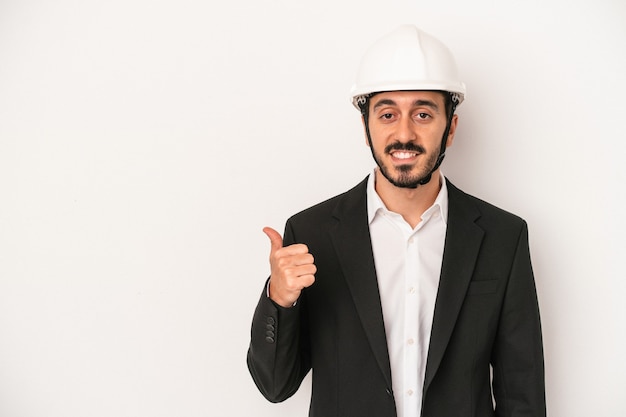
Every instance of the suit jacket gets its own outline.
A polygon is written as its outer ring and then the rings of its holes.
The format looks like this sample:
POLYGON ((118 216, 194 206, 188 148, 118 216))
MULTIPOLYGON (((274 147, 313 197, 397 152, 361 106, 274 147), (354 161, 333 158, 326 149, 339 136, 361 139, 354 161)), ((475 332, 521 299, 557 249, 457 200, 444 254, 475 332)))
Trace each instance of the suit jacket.
MULTIPOLYGON (((466 194, 448 182, 449 210, 442 267, 434 314, 423 390, 422 417, 536 417, 545 416, 543 353, 538 305, 528 246, 527 225, 522 219, 466 194)), ((297 305, 287 309, 274 304, 263 292, 254 314, 247 360, 250 372, 261 393, 271 402, 280 402, 294 394, 306 374, 312 369, 312 394, 309 417, 395 417, 396 413, 387 344, 366 212, 366 179, 353 189, 293 216, 286 223, 284 244, 305 243, 314 257, 317 270, 315 283, 303 291, 297 305)))

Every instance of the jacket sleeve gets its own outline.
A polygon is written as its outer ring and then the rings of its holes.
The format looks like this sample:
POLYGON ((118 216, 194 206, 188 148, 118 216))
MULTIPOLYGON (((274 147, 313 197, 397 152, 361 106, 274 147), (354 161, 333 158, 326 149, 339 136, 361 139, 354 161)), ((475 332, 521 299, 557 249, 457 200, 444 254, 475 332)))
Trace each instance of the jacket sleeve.
MULTIPOLYGON (((272 402, 281 402, 292 396, 297 390, 311 367, 306 325, 306 301, 302 295, 295 306, 290 308, 284 308, 274 303, 267 295, 267 281, 253 315, 250 344, 247 355, 247 365, 253 379, 258 388, 265 398, 272 402)), ((284 240, 285 247, 294 242, 293 232, 288 221, 285 231, 284 240)))
POLYGON ((496 404, 496 416, 501 417, 546 417, 543 351, 539 310, 529 250, 527 226, 524 222, 520 235, 505 295, 492 356, 494 397, 496 404))

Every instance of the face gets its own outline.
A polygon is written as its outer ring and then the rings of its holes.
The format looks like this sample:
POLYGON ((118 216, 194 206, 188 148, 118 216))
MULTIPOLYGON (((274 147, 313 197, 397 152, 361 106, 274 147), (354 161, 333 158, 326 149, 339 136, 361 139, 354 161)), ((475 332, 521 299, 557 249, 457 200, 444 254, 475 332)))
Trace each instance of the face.
MULTIPOLYGON (((370 99, 369 114, 369 127, 371 139, 372 153, 382 175, 395 186, 405 188, 416 188, 423 179, 428 176, 436 164, 447 122, 443 93, 432 91, 397 91, 376 94, 370 99)), ((446 140, 446 147, 452 144, 458 116, 454 115, 449 134, 446 140)))

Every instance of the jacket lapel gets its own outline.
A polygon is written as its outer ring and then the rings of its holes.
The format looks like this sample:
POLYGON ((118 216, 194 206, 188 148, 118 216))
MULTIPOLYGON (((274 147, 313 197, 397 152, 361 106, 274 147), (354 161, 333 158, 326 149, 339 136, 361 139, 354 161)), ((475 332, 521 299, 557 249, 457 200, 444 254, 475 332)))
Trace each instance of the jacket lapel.
POLYGON ((475 265, 484 232, 475 222, 480 215, 479 211, 471 202, 466 195, 447 181, 449 201, 447 231, 439 287, 435 307, 424 384, 425 393, 438 369, 447 346, 466 293, 475 265))
POLYGON ((346 193, 334 211, 333 216, 338 220, 337 227, 330 232, 333 243, 357 311, 375 357, 389 387, 391 387, 391 373, 382 311, 370 237, 367 216, 366 189, 367 179, 346 193))
MULTIPOLYGON (((367 178, 343 196, 332 214, 338 221, 336 227, 329 232, 359 316, 375 357, 389 387, 392 386, 389 358, 381 304, 367 219, 366 188, 367 178)), ((435 308, 425 376, 424 391, 426 391, 438 369, 451 335, 467 291, 484 233, 475 222, 480 213, 466 195, 447 181, 449 199, 448 222, 442 268, 435 308)))

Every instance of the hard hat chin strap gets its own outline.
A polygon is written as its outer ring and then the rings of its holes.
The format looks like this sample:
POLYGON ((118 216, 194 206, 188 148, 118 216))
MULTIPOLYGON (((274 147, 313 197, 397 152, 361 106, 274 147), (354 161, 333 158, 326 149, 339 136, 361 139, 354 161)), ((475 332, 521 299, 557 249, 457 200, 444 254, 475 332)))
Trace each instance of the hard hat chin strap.
POLYGON ((427 176, 420 183, 421 186, 429 182, 431 178, 433 173, 439 168, 444 159, 447 146, 447 141, 451 127, 452 121, 456 107, 456 103, 453 101, 447 120, 446 128, 443 135, 438 158, 433 168, 427 176))
MULTIPOLYGON (((451 127, 452 121, 457 103, 456 97, 452 97, 452 104, 447 119, 447 124, 442 139, 438 158, 434 166, 428 174, 416 185, 409 188, 416 188, 420 185, 424 185, 431 181, 432 175, 440 166, 444 159, 445 155, 447 140, 451 127)), ((368 97, 362 103, 360 107, 364 121, 366 134, 372 155, 376 163, 379 164, 376 158, 369 128, 369 107, 370 101, 368 97)))

